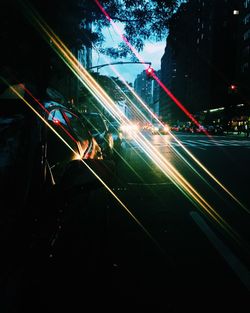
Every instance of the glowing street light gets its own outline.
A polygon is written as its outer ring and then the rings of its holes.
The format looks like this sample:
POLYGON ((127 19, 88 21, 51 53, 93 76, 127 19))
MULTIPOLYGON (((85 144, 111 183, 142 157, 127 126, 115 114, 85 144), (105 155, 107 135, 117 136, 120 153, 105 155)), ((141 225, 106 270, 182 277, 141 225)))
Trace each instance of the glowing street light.
POLYGON ((148 78, 153 78, 154 70, 150 65, 146 70, 146 74, 148 78))

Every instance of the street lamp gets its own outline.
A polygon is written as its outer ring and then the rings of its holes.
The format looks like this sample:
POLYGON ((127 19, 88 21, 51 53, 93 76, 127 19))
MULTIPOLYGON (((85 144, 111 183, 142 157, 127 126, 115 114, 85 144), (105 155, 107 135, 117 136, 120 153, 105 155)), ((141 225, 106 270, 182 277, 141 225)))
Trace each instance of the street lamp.
POLYGON ((88 70, 93 69, 97 69, 97 72, 100 68, 111 65, 116 65, 131 64, 148 64, 150 69, 151 67, 151 62, 145 62, 135 61, 132 61, 128 62, 119 62, 107 63, 95 66, 93 66, 86 69, 88 70))

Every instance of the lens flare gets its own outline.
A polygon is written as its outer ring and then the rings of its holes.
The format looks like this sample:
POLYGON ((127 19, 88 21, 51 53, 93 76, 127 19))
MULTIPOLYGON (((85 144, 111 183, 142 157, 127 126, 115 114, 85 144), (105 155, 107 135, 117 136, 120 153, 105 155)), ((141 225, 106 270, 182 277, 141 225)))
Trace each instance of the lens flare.
MULTIPOLYGON (((77 60, 67 47, 63 43, 53 32, 46 23, 45 24, 37 13, 33 9, 33 12, 28 10, 30 13, 30 18, 36 27, 53 49, 77 77, 79 80, 90 92, 103 107, 106 110, 120 122, 131 126, 131 122, 119 108, 116 104, 98 84, 88 72, 77 60)), ((186 197, 200 209, 215 221, 235 240, 240 244, 240 239, 238 235, 228 224, 194 188, 164 157, 140 132, 133 133, 133 139, 141 149, 173 183, 186 197)), ((133 218, 143 229, 149 235, 145 229, 133 215, 98 175, 83 161, 83 162, 90 170, 111 193, 116 199, 128 212, 133 218)), ((195 124, 199 126, 199 124, 192 116, 160 81, 154 73, 154 78, 159 84, 177 104, 181 108, 185 111, 195 124)), ((139 55, 124 36, 121 36, 142 63, 143 63, 139 55)), ((113 22, 101 6, 97 0, 95 1, 106 16, 113 24, 113 22)))

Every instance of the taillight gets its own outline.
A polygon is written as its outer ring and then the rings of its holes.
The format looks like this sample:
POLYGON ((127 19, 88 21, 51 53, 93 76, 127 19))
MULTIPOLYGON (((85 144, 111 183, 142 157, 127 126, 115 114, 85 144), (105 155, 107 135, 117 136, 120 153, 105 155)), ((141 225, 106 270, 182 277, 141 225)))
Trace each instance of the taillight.
POLYGON ((60 124, 60 121, 58 119, 54 119, 53 117, 53 122, 56 124, 60 124))

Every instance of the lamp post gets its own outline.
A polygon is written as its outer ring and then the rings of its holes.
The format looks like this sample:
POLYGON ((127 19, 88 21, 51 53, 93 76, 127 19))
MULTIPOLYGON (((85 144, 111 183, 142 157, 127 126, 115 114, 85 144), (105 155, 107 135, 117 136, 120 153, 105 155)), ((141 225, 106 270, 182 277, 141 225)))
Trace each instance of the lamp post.
POLYGON ((86 68, 88 70, 97 69, 97 73, 98 71, 98 70, 106 66, 113 65, 117 65, 134 64, 147 64, 149 65, 147 69, 146 70, 147 76, 148 74, 149 76, 148 71, 152 71, 152 74, 154 70, 151 66, 151 62, 147 62, 133 61, 128 61, 122 62, 124 61, 120 61, 118 62, 106 63, 104 64, 93 66, 86 68))
POLYGON ((116 62, 103 64, 95 66, 93 66, 86 69, 88 70, 93 69, 97 69, 97 72, 100 68, 111 65, 116 65, 131 64, 149 64, 150 68, 151 66, 151 62, 145 62, 135 61, 131 61, 129 62, 116 62))

